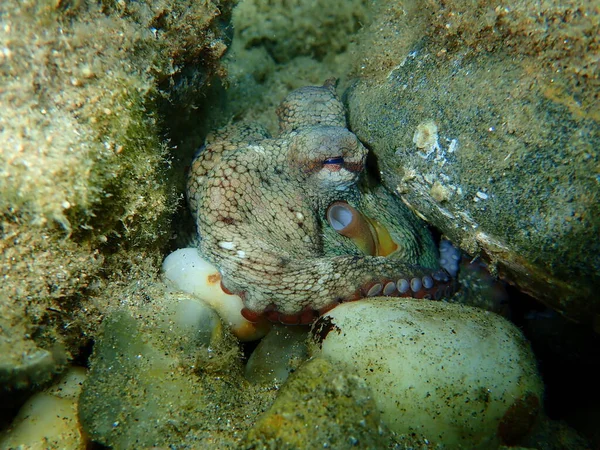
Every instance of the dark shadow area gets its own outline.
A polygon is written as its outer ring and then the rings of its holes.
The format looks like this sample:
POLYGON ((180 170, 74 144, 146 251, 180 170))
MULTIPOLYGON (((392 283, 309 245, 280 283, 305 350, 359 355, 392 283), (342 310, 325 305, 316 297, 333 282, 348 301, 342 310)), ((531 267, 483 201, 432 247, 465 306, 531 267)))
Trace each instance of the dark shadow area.
POLYGON ((600 420, 597 406, 600 402, 600 389, 598 385, 598 373, 597 364, 600 359, 600 337, 591 327, 578 324, 568 320, 558 313, 546 307, 541 303, 509 286, 510 304, 513 322, 520 327, 529 341, 536 356, 545 387, 545 395, 544 404, 546 412, 551 419, 563 420, 592 442, 595 449, 600 445, 600 431, 597 426, 600 420))

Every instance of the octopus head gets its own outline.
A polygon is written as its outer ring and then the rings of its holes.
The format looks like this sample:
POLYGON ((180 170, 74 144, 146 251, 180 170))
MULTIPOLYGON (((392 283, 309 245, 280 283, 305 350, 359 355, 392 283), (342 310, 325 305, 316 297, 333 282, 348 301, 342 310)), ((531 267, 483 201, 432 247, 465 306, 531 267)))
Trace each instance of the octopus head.
POLYGON ((311 185, 318 190, 345 190, 356 182, 364 167, 367 151, 355 135, 345 128, 329 126, 313 126, 297 132, 292 138, 289 148, 288 159, 290 165, 298 171, 307 184, 311 185))

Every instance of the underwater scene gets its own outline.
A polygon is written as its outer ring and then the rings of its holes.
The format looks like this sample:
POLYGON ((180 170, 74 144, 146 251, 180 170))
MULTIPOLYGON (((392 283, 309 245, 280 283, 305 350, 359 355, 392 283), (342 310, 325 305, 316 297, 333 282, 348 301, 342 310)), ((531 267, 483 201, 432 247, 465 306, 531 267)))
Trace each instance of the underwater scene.
POLYGON ((345 0, 1 0, 0 19, 0 449, 528 449, 600 449, 600 390, 596 366, 600 356, 600 4, 595 0, 345 0))

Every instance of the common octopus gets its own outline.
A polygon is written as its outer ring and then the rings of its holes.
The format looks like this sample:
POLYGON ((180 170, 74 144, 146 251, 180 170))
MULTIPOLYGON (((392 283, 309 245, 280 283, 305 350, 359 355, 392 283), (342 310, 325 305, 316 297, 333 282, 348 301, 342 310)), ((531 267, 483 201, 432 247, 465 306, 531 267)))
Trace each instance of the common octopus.
POLYGON ((287 324, 306 324, 341 302, 378 295, 437 299, 448 295, 454 290, 455 280, 440 266, 438 250, 428 229, 399 199, 368 178, 365 169, 367 150, 347 127, 344 108, 335 91, 335 83, 330 79, 322 86, 307 86, 291 92, 277 109, 280 128, 278 136, 272 138, 265 129, 257 125, 228 126, 208 137, 205 145, 193 161, 188 180, 188 200, 198 229, 200 253, 220 270, 222 288, 241 297, 244 304, 242 315, 253 323, 263 318, 287 324))

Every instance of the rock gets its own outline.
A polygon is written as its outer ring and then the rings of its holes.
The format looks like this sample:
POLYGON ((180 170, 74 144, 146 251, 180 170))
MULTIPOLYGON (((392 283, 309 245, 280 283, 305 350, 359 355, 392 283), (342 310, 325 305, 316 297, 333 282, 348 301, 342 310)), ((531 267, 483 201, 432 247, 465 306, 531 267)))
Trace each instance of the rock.
POLYGON ((315 358, 302 365, 298 371, 291 375, 280 391, 274 404, 256 423, 245 438, 244 449, 268 449, 329 448, 343 449, 356 448, 386 448, 389 438, 381 424, 377 408, 371 397, 371 392, 363 380, 321 358, 315 358))
POLYGON ((50 351, 45 350, 35 346, 32 340, 10 339, 4 339, 0 335, 0 395, 15 390, 24 390, 32 386, 37 387, 42 386, 51 380, 53 376, 59 373, 66 367, 67 357, 63 347, 57 346, 50 351))
POLYGON ((79 394, 86 375, 85 369, 78 367, 71 367, 56 384, 47 389, 32 396, 22 407, 8 430, 0 435, 0 448, 13 448, 44 449, 85 449, 86 445, 84 437, 81 432, 77 415, 77 407, 79 394))
POLYGON ((528 344, 516 327, 498 315, 462 305, 437 302, 380 298, 342 304, 321 317, 313 326, 310 352, 312 356, 325 358, 337 367, 355 372, 370 387, 383 419, 391 430, 401 435, 420 434, 434 444, 442 444, 447 448, 492 448, 500 443, 514 444, 529 431, 541 406, 543 387, 536 368, 536 363, 528 344))
POLYGON ((214 128, 225 125, 231 117, 248 122, 261 122, 274 134, 278 131, 278 121, 271 113, 291 90, 308 85, 321 85, 324 81, 333 77, 346 78, 353 63, 352 42, 361 26, 369 21, 372 4, 366 0, 319 0, 308 2, 295 0, 291 3, 285 0, 244 0, 233 10, 232 23, 235 33, 230 50, 224 60, 228 72, 226 93, 228 100, 221 111, 212 106, 209 115, 214 117, 214 128))
POLYGON ((147 344, 134 318, 123 312, 117 312, 106 318, 103 325, 103 332, 96 343, 89 377, 82 392, 79 412, 83 428, 93 441, 116 448, 148 447, 162 445, 177 438, 177 434, 169 425, 169 421, 182 421, 181 412, 194 409, 195 398, 199 396, 199 390, 189 377, 176 371, 177 360, 170 355, 166 356, 152 345, 147 344))
POLYGON ((117 310, 104 320, 101 333, 95 344, 89 376, 82 391, 79 412, 83 428, 93 441, 114 448, 132 448, 175 445, 205 439, 208 433, 216 446, 230 445, 233 440, 231 433, 244 424, 244 419, 237 416, 238 412, 253 417, 242 405, 250 402, 240 390, 243 383, 237 342, 226 333, 216 313, 197 299, 170 294, 161 302, 136 310, 135 317, 125 310, 117 310), (223 421, 217 420, 217 413, 223 421))
MULTIPOLYGON (((149 1, 132 2, 30 1, 7 0, 0 2, 0 232, 0 311, 0 382, 9 389, 39 388, 39 382, 51 379, 60 363, 51 362, 60 346, 64 356, 57 359, 74 358, 88 344, 107 305, 127 290, 122 283, 137 277, 131 274, 144 265, 144 278, 151 277, 171 233, 171 216, 177 207, 176 177, 168 169, 171 159, 162 116, 164 108, 180 94, 190 103, 204 101, 205 78, 219 72, 220 60, 226 49, 227 37, 224 30, 235 2, 149 1), (197 83, 183 83, 191 71, 197 83), (4 376, 5 372, 17 373, 16 377, 4 376), (10 342, 5 353, 4 341, 10 342)), ((179 115, 168 114, 175 124, 186 123, 179 115)))
POLYGON ((245 378, 253 383, 268 384, 280 384, 286 381, 289 375, 295 371, 308 356, 306 344, 308 329, 304 326, 290 326, 274 325, 270 332, 263 338, 251 354, 245 367, 245 378))
POLYGON ((239 27, 236 38, 242 42, 245 48, 264 46, 271 57, 280 65, 300 56, 311 56, 320 61, 329 53, 338 53, 345 50, 348 43, 348 37, 358 30, 363 22, 368 20, 369 6, 365 0, 342 1, 319 0, 312 2, 295 1, 291 4, 281 0, 249 0, 241 3, 234 13, 234 20, 239 27), (327 9, 328 13, 323 15, 323 9, 327 9))
POLYGON ((600 224, 598 167, 600 140, 597 92, 600 73, 586 49, 597 47, 599 15, 590 8, 583 14, 577 5, 538 4, 534 15, 522 1, 510 8, 485 3, 474 6, 461 1, 433 2, 419 11, 408 9, 399 16, 389 13, 378 17, 364 36, 366 43, 360 78, 347 92, 350 128, 375 154, 383 183, 449 239, 471 255, 483 257, 502 278, 570 318, 587 323, 600 320, 600 297, 593 294, 600 281, 600 224), (542 29, 534 17, 557 17, 542 29), (386 47, 386 53, 377 54, 372 47, 386 47))
MULTIPOLYGON (((572 428, 568 426, 565 422, 553 420, 543 416, 537 425, 534 428, 529 436, 520 443, 522 447, 527 448, 543 450, 561 450, 565 449, 574 450, 588 450, 592 448, 597 448, 591 443, 585 439, 572 428)), ((515 449, 515 447, 500 447, 500 450, 504 450, 515 449)), ((597 420, 593 423, 597 423, 597 420)))

